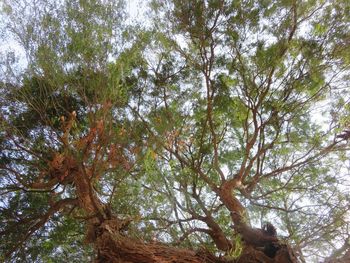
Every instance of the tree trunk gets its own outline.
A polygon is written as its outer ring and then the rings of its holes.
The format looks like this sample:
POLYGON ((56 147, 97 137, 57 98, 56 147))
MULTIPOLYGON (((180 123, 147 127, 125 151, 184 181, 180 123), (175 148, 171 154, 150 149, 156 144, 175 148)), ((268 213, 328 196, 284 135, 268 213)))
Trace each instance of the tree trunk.
MULTIPOLYGON (((164 244, 156 243, 145 243, 140 240, 133 239, 127 236, 127 228, 130 221, 119 219, 116 215, 112 215, 111 211, 104 205, 95 193, 91 183, 91 179, 85 171, 83 167, 79 167, 76 162, 71 161, 69 166, 71 171, 73 171, 73 179, 75 186, 79 206, 85 213, 88 219, 87 220, 86 242, 93 244, 96 254, 95 263, 117 263, 121 262, 130 263, 218 263, 259 263, 292 263, 297 262, 288 246, 281 244, 275 235, 271 235, 271 231, 250 228, 240 220, 235 220, 236 229, 241 235, 244 241, 243 251, 239 257, 235 259, 225 256, 218 257, 213 255, 207 251, 202 250, 198 251, 171 247, 164 244), (251 242, 254 240, 260 242, 251 242)), ((231 216, 235 219, 237 217, 234 212, 231 216)))
POLYGON ((97 256, 95 260, 96 263, 119 263, 123 262, 128 263, 203 263, 254 263, 292 263, 297 262, 293 256, 288 246, 280 244, 278 250, 272 259, 261 250, 246 244, 240 257, 236 259, 231 259, 227 256, 217 257, 204 250, 197 251, 197 252, 185 249, 175 248, 158 243, 145 243, 141 240, 131 239, 127 235, 123 234, 125 225, 119 220, 115 218, 114 219, 106 220, 100 225, 94 227, 94 240, 89 240, 94 243, 95 249, 97 256))

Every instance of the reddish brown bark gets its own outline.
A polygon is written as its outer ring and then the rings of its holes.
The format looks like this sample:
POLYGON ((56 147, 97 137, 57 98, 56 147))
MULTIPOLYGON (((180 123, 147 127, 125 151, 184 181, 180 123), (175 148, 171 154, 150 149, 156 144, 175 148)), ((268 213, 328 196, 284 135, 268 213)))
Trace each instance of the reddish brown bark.
MULTIPOLYGON (((244 223, 238 213, 232 213, 232 218, 235 218, 235 228, 237 232, 241 234, 244 242, 244 247, 242 255, 235 260, 224 257, 216 257, 210 253, 201 251, 197 252, 185 249, 175 248, 159 243, 145 243, 140 240, 136 240, 129 237, 124 233, 128 224, 107 212, 103 208, 104 206, 94 193, 89 180, 83 172, 74 176, 75 180, 76 190, 80 206, 87 214, 93 217, 88 220, 87 241, 94 245, 97 256, 95 260, 96 263, 108 262, 113 263, 125 262, 128 263, 186 263, 208 262, 215 263, 235 262, 242 263, 250 262, 283 263, 292 263, 297 262, 290 249, 285 245, 280 244, 276 236, 271 236, 264 230, 251 228, 244 223), (272 245, 273 251, 271 256, 264 250, 272 245)), ((229 188, 222 192, 225 200, 233 199, 233 195, 229 193, 229 188)), ((234 203, 240 207, 240 203, 234 199, 234 203)), ((215 229, 212 229, 213 234, 210 236, 215 236, 215 229)))
POLYGON ((224 261, 207 261, 205 255, 199 255, 192 251, 183 249, 178 249, 159 244, 145 244, 138 240, 134 240, 112 232, 108 228, 108 224, 104 224, 100 227, 104 228, 103 233, 96 239, 95 244, 96 250, 98 251, 98 255, 95 261, 97 263, 117 263, 121 262, 132 263, 155 263, 160 262, 164 263, 169 262, 189 263, 212 262, 226 262, 224 261))
MULTIPOLYGON (((198 263, 202 262, 221 263, 235 262, 238 263, 254 262, 281 263, 292 263, 297 262, 288 246, 280 244, 275 234, 263 229, 255 229, 250 227, 242 220, 244 212, 244 208, 241 204, 238 199, 233 196, 233 189, 237 186, 237 182, 233 180, 224 182, 220 188, 215 189, 224 204, 231 212, 231 216, 234 223, 235 231, 241 235, 243 240, 243 251, 239 258, 233 259, 228 256, 217 257, 205 251, 193 251, 185 249, 171 247, 164 244, 156 243, 146 243, 141 240, 131 239, 127 234, 127 226, 129 222, 119 219, 117 215, 113 215, 104 205, 98 197, 92 185, 92 175, 85 170, 87 169, 71 156, 59 156, 62 158, 55 158, 60 161, 52 167, 52 172, 59 181, 69 183, 74 182, 77 199, 75 202, 84 213, 87 219, 86 242, 90 243, 94 246, 96 253, 95 263, 117 263, 121 262, 132 263, 198 263), (265 252, 272 247, 273 253, 265 252)), ((233 247, 230 240, 226 238, 220 227, 216 224, 210 216, 207 216, 205 221, 210 229, 210 234, 219 250, 228 251, 233 247)))
POLYGON ((115 219, 104 221, 100 226, 95 228, 97 235, 94 244, 97 254, 96 263, 119 263, 123 262, 128 263, 200 263, 227 263, 231 262, 242 263, 293 263, 297 262, 287 245, 278 244, 280 247, 274 258, 267 257, 263 251, 248 245, 246 245, 240 257, 235 260, 228 257, 216 257, 205 251, 201 251, 195 252, 190 250, 170 247, 159 243, 145 243, 139 240, 132 239, 120 233, 119 230, 120 223, 115 219))

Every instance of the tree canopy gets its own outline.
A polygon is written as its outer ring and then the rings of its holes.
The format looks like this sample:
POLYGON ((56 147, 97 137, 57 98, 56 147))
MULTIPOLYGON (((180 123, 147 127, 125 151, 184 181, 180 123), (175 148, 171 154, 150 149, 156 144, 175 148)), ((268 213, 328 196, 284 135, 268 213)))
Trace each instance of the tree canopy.
POLYGON ((345 0, 288 0, 278 1, 255 0, 153 0, 147 2, 147 9, 137 17, 130 18, 130 8, 137 8, 134 2, 94 0, 4 0, 0 5, 1 72, 0 87, 0 262, 171 262, 346 262, 350 259, 349 168, 350 109, 349 105, 350 39, 350 2, 345 0))

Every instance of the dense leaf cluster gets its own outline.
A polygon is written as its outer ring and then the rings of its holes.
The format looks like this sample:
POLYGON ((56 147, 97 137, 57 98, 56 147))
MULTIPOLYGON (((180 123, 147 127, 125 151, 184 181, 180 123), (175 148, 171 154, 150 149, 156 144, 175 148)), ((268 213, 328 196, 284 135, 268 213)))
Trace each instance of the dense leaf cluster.
POLYGON ((242 242, 240 234, 230 226, 239 224, 261 226, 269 220, 277 229, 278 236, 288 242, 301 262, 318 262, 329 257, 339 257, 349 250, 349 170, 347 137, 338 135, 349 127, 350 5, 344 0, 226 1, 222 0, 190 1, 154 0, 149 2, 148 9, 139 19, 127 18, 126 4, 121 1, 88 0, 38 1, 5 1, 1 4, 2 40, 7 49, 1 54, 0 111, 0 250, 1 260, 28 262, 87 262, 96 256, 95 238, 89 228, 94 224, 93 217, 104 220, 112 215, 129 222, 126 236, 149 242, 162 242, 195 250, 201 248, 233 260, 240 257, 242 242), (25 54, 20 63, 11 57, 11 43, 17 43, 25 54), (240 214, 237 221, 232 213, 240 214))

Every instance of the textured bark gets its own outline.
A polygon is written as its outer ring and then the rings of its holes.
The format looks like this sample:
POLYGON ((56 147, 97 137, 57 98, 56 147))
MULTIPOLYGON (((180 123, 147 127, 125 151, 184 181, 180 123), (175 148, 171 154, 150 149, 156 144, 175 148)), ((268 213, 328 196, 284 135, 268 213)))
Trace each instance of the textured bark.
MULTIPOLYGON (((87 219, 86 242, 90 243, 94 246, 96 253, 95 263, 117 263, 121 262, 130 263, 230 263, 253 263, 258 262, 265 263, 293 263, 297 262, 288 246, 279 243, 272 225, 268 228, 264 229, 258 229, 252 228, 245 224, 240 214, 245 210, 240 203, 232 194, 232 188, 235 184, 228 184, 221 188, 219 192, 220 197, 225 205, 232 209, 231 216, 235 225, 235 230, 242 235, 244 243, 243 251, 239 258, 233 259, 228 256, 224 257, 217 257, 206 251, 193 251, 185 249, 171 247, 164 244, 156 243, 146 243, 141 240, 133 239, 127 236, 127 227, 130 222, 119 218, 111 213, 103 204, 94 191, 91 181, 91 177, 86 173, 84 168, 77 165, 77 162, 70 162, 66 169, 71 173, 60 171, 61 174, 73 174, 71 178, 75 185, 78 206, 85 212, 87 219)), ((233 245, 226 243, 230 241, 226 238, 221 243, 221 239, 216 243, 225 245, 223 250, 226 250, 233 245)), ((221 229, 212 227, 212 237, 216 234, 220 237, 222 236, 221 229)), ((64 180, 68 176, 61 176, 64 180)), ((216 224, 207 224, 214 226, 216 224)))
POLYGON ((93 244, 97 255, 95 261, 97 263, 117 263, 121 262, 132 263, 201 263, 230 263, 294 263, 298 262, 288 246, 279 242, 274 227, 270 225, 263 229, 252 228, 245 224, 241 217, 238 213, 232 213, 230 217, 234 218, 235 226, 235 230, 243 237, 243 251, 239 258, 233 259, 229 257, 217 257, 205 251, 193 251, 185 249, 170 247, 166 245, 158 243, 145 243, 140 240, 133 239, 127 236, 127 226, 129 222, 124 221, 106 211, 100 200, 93 194, 89 181, 84 176, 76 180, 76 188, 80 205, 89 215, 96 215, 88 221, 87 235, 86 241, 93 244))
POLYGON ((217 192, 223 204, 226 206, 229 211, 234 212, 238 214, 244 214, 245 209, 237 198, 233 196, 233 189, 235 189, 240 182, 236 180, 232 179, 232 180, 224 182, 220 188, 217 192))
POLYGON ((288 246, 278 243, 278 250, 273 258, 266 255, 263 250, 250 245, 246 244, 240 257, 236 259, 229 259, 229 257, 217 257, 206 251, 193 251, 179 248, 175 248, 159 243, 145 243, 140 240, 133 239, 123 234, 124 225, 117 219, 106 220, 100 225, 95 227, 95 232, 93 241, 97 255, 94 263, 119 263, 123 262, 128 263, 202 263, 260 263, 297 263, 296 259, 288 246))
POLYGON ((130 263, 176 263, 174 262, 183 263, 196 263, 211 262, 224 263, 229 261, 223 259, 217 258, 207 253, 198 253, 185 249, 175 248, 157 243, 152 243, 146 244, 139 240, 132 239, 119 233, 118 227, 114 226, 113 220, 108 220, 101 224, 96 230, 98 235, 94 243, 97 254, 96 263, 117 263, 121 262, 130 263))

